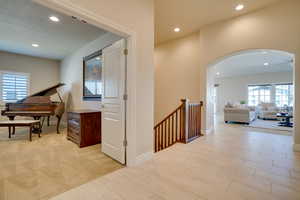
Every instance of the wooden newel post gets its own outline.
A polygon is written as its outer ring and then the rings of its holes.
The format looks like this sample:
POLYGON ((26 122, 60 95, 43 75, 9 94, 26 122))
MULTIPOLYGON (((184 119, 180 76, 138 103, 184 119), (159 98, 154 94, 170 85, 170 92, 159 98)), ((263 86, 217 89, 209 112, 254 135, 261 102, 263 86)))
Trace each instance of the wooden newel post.
POLYGON ((189 100, 187 99, 183 99, 181 100, 183 105, 182 112, 182 127, 181 142, 186 143, 187 143, 188 139, 189 127, 189 100))

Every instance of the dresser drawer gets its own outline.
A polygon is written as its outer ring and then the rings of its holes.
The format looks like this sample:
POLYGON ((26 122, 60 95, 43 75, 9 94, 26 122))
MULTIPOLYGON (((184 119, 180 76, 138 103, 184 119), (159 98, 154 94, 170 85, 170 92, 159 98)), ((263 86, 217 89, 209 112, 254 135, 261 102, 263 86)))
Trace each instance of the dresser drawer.
POLYGON ((80 137, 77 135, 71 132, 69 132, 67 138, 75 143, 79 145, 80 143, 80 137))
POLYGON ((80 127, 76 127, 69 125, 68 128, 68 134, 69 132, 77 135, 81 134, 80 133, 80 127))
POLYGON ((101 112, 97 111, 84 111, 80 110, 82 111, 73 111, 68 113, 68 119, 67 121, 68 125, 68 129, 67 138, 75 143, 80 147, 84 147, 93 145, 98 144, 101 142, 101 112))
POLYGON ((70 126, 76 128, 80 128, 80 121, 76 119, 68 119, 68 126, 70 126))
POLYGON ((68 137, 77 138, 79 138, 79 133, 75 132, 73 132, 73 131, 69 129, 68 132, 68 137))

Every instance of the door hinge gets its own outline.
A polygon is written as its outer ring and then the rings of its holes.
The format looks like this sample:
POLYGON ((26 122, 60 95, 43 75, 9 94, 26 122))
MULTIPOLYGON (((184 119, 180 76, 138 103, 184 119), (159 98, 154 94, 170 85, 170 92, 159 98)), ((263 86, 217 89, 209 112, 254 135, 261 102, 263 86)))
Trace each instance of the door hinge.
POLYGON ((127 101, 128 99, 128 95, 126 94, 123 95, 123 100, 127 101))
POLYGON ((128 145, 127 140, 124 140, 123 142, 123 146, 126 147, 128 145))
POLYGON ((124 49, 124 55, 128 55, 128 49, 124 49))

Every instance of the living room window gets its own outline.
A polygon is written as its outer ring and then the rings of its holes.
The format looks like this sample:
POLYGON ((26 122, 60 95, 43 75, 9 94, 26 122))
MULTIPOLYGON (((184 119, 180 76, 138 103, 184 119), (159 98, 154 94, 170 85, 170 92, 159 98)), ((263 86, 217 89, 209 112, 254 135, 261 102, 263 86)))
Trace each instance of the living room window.
POLYGON ((293 106, 294 96, 294 87, 292 83, 289 83, 285 84, 280 84, 260 85, 249 85, 248 88, 248 105, 251 106, 256 106, 260 104, 261 103, 276 103, 276 106, 279 107, 289 106, 293 106))
POLYGON ((270 85, 252 85, 248 86, 248 105, 251 106, 256 106, 260 103, 263 102, 267 103, 271 102, 271 96, 272 86, 270 85))
POLYGON ((1 98, 2 102, 14 102, 18 100, 20 100, 24 98, 28 95, 29 87, 29 74, 23 73, 10 72, 6 71, 2 71, 0 72, 1 86, 1 98))
POLYGON ((277 84, 279 85, 275 85, 276 96, 275 101, 277 106, 280 107, 289 106, 293 106, 294 94, 294 88, 293 84, 277 84))

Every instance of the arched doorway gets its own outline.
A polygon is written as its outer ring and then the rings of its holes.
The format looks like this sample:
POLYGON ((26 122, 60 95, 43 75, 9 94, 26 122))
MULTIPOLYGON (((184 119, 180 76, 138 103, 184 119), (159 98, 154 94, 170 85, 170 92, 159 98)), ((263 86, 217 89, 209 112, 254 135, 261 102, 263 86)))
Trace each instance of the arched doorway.
MULTIPOLYGON (((207 87, 206 94, 206 124, 211 123, 215 125, 220 120, 214 120, 214 113, 224 116, 224 108, 227 103, 232 104, 248 107, 254 107, 255 114, 248 119, 228 119, 235 121, 250 124, 257 118, 263 118, 267 121, 261 121, 272 125, 274 129, 279 122, 270 123, 269 118, 273 120, 282 119, 286 120, 289 118, 281 118, 277 116, 281 113, 288 113, 288 117, 295 118, 295 113, 293 111, 295 99, 294 95, 295 69, 295 55, 288 52, 268 49, 252 49, 250 50, 244 50, 236 52, 218 59, 209 65, 207 69, 207 76, 206 83, 207 87), (265 117, 263 111, 259 111, 258 107, 264 103, 268 103, 274 107, 272 115, 265 117), (255 91, 251 91, 251 88, 255 88, 255 91), (225 80, 222 83, 221 79, 225 80)), ((293 132, 293 128, 291 128, 291 136, 293 132)), ((240 118, 244 116, 236 115, 240 118)), ((283 128, 278 129, 283 131, 283 128)), ((228 120, 221 119, 228 122, 228 120)))

